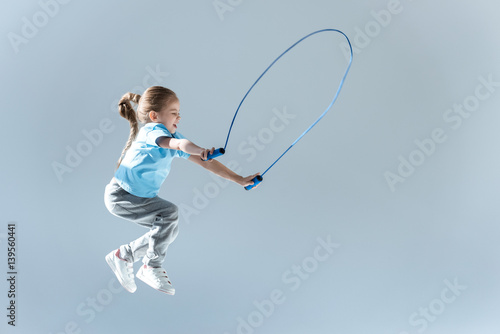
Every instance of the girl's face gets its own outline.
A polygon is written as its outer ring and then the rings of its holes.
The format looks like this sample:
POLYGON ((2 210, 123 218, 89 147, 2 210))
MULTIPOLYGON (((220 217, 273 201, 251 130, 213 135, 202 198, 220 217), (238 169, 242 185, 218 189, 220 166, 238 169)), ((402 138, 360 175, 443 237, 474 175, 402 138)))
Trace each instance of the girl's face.
POLYGON ((158 113, 156 113, 156 120, 153 121, 163 124, 172 135, 176 132, 178 124, 181 118, 180 113, 180 105, 179 101, 173 101, 167 105, 158 113))

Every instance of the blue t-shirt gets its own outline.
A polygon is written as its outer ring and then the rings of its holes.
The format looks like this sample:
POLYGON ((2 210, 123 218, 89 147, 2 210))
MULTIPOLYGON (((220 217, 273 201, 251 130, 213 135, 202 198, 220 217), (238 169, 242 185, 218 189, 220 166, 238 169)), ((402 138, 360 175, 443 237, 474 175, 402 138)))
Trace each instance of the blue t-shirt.
POLYGON ((163 124, 151 122, 144 125, 140 130, 136 138, 126 153, 121 163, 114 176, 120 186, 125 190, 135 196, 149 198, 157 196, 160 188, 169 173, 173 158, 180 157, 187 159, 190 155, 182 151, 159 147, 156 143, 157 138, 165 136, 179 139, 186 138, 177 132, 173 136, 163 124))

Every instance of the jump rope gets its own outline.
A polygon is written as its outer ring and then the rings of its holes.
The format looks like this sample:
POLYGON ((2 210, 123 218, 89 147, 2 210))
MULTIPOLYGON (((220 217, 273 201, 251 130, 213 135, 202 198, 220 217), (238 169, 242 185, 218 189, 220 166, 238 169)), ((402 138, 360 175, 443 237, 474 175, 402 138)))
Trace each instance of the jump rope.
POLYGON ((289 146, 266 170, 261 174, 252 179, 255 184, 244 187, 248 191, 263 181, 263 177, 280 159, 320 121, 330 109, 336 101, 352 64, 353 56, 353 50, 349 39, 342 31, 335 29, 323 29, 311 33, 300 39, 287 49, 273 61, 251 86, 239 104, 231 123, 224 147, 216 150, 211 154, 208 154, 207 159, 208 160, 215 158, 224 154, 227 146, 233 125, 237 115, 243 103, 253 88, 275 63, 283 56, 293 48, 304 40, 316 34, 324 32, 336 32, 342 34, 347 40, 350 50, 350 59, 348 65, 332 101, 323 113, 289 146))

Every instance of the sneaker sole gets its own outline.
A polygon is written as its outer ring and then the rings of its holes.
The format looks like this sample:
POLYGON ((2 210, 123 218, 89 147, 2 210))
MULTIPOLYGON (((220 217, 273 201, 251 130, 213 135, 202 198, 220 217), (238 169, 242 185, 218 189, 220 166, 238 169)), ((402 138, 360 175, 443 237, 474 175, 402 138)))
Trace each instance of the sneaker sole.
POLYGON ((136 275, 136 277, 154 289, 161 292, 165 293, 169 295, 174 295, 175 293, 175 289, 171 290, 157 289, 159 288, 154 287, 154 283, 149 281, 143 276, 142 276, 139 271, 136 275))
POLYGON ((123 280, 119 274, 120 272, 115 266, 112 258, 114 254, 113 251, 105 257, 107 263, 117 278, 119 282, 123 287, 126 290, 131 293, 133 293, 137 290, 136 289, 132 289, 128 287, 125 285, 123 280))

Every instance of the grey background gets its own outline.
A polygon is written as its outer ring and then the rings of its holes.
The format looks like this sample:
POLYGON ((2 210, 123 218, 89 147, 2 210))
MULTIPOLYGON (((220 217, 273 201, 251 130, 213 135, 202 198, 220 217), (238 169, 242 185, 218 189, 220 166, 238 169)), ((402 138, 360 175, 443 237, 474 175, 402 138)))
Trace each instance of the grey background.
MULTIPOLYGON (((12 33, 22 36, 23 25, 44 10, 40 1, 27 1, 5 4, 1 14, 2 163, 0 169, 2 189, 1 266, 6 275, 6 223, 17 222, 18 254, 18 315, 16 329, 6 325, 7 284, 1 281, 2 332, 17 333, 312 333, 498 333, 500 295, 498 257, 500 162, 498 155, 500 93, 497 89, 455 130, 443 118, 446 110, 474 95, 480 76, 500 82, 498 4, 493 1, 458 1, 402 0, 387 26, 376 24, 372 11, 386 10, 391 1, 222 1, 232 9, 219 16, 212 1, 73 1, 58 6, 36 34, 15 49, 9 39, 12 33), (116 102, 126 91, 141 93, 148 85, 159 84, 173 89, 180 97, 182 118, 179 131, 203 147, 222 146, 235 109, 249 86, 274 58, 302 36, 321 28, 339 28, 350 37, 358 51, 340 98, 328 115, 268 173, 260 188, 247 192, 235 184, 215 187, 209 172, 179 158, 159 195, 183 207, 179 237, 170 248, 165 266, 177 290, 175 297, 164 295, 139 282, 136 294, 107 287, 117 281, 103 259, 108 252, 146 231, 112 215, 104 208, 103 193, 128 135, 128 123, 117 114, 116 102), (417 147, 414 141, 430 137, 433 129, 442 128, 447 139, 392 192, 383 173, 397 173, 400 155, 407 159, 417 147), (283 278, 293 266, 311 262, 318 240, 328 238, 341 245, 324 261, 318 263, 295 291, 283 278), (104 119, 111 127, 71 171, 57 177, 53 163, 66 164, 67 151, 85 143, 84 131, 96 130, 104 119), (269 316, 258 317, 256 303, 269 298, 274 289, 282 292, 284 300, 269 316), (444 281, 463 287, 452 303, 443 303, 441 295, 453 296, 444 281), (238 321, 254 316, 254 327, 238 329, 238 321), (373 28, 368 46, 358 31, 373 28), (434 307, 432 322, 418 313, 434 307), (156 80, 147 75, 159 68, 156 80), (206 199, 196 198, 199 190, 206 199)), ((347 62, 339 45, 345 41, 338 34, 321 34, 307 40, 273 68, 249 97, 237 119, 224 163, 237 164, 243 176, 262 171, 323 111, 332 98, 347 62), (269 126, 275 107, 295 116, 252 160, 237 147, 269 126)))

